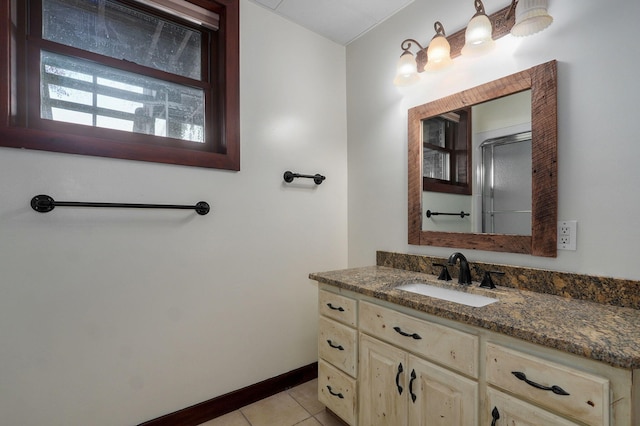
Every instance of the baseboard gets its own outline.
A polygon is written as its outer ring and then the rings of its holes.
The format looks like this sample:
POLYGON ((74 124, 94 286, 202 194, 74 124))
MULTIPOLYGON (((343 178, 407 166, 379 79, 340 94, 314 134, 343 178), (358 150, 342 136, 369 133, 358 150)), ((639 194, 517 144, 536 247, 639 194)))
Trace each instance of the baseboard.
POLYGON ((195 426, 243 407, 247 405, 311 380, 317 378, 318 372, 318 366, 316 362, 255 384, 166 415, 140 424, 139 426, 195 426))

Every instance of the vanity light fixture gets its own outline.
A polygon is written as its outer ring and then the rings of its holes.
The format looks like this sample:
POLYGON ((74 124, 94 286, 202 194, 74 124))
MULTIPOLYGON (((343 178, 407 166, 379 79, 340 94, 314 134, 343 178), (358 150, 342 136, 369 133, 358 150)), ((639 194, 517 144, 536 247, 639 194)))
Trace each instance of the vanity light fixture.
POLYGON ((452 65, 451 52, 450 44, 446 37, 445 31, 443 26, 438 20, 434 24, 434 28, 436 32, 435 36, 431 40, 427 49, 427 62, 424 67, 424 71, 436 71, 444 69, 452 65))
POLYGON ((548 0, 512 0, 512 4, 516 4, 515 12, 516 22, 511 31, 512 36, 521 37, 531 35, 541 31, 549 26, 553 22, 553 18, 547 12, 548 4, 548 0))
POLYGON ((495 47, 495 42, 492 37, 493 28, 491 22, 485 12, 483 4, 481 0, 475 0, 474 5, 475 5, 476 13, 469 22, 465 32, 465 44, 461 51, 461 55, 468 56, 480 55, 489 51, 495 47))
POLYGON ((447 37, 444 32, 444 28, 441 23, 437 21, 434 26, 436 33, 426 49, 413 39, 406 39, 400 44, 403 52, 398 62, 394 85, 399 86, 406 86, 418 82, 422 71, 431 71, 445 68, 453 63, 452 59, 462 54, 467 55, 476 55, 488 52, 495 44, 496 40, 510 33, 514 36, 525 36, 541 31, 552 23, 553 19, 547 12, 548 0, 512 0, 510 5, 490 15, 486 15, 483 4, 481 0, 474 0, 476 13, 469 22, 468 27, 457 32, 447 37), (419 49, 414 55, 410 50, 414 43, 419 49))

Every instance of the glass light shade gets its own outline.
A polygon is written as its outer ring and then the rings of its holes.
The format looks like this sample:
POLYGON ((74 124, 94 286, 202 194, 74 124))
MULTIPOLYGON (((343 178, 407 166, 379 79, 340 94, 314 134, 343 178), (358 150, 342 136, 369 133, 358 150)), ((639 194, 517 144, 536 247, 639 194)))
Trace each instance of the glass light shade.
POLYGON ((453 62, 450 56, 450 45, 446 37, 437 34, 431 41, 427 49, 427 62, 423 69, 426 71, 435 71, 443 69, 453 64, 453 62))
POLYGON ((401 56, 398 62, 396 75, 393 82, 397 86, 407 86, 416 83, 420 78, 418 74, 416 60, 413 54, 409 51, 405 51, 401 56))
POLYGON ((495 47, 495 42, 492 38, 492 26, 490 21, 486 14, 476 14, 471 20, 468 25, 465 34, 465 44, 461 51, 461 55, 468 56, 480 55, 489 51, 495 47))
POLYGON ((518 37, 526 36, 534 34, 548 27, 553 22, 553 18, 547 13, 548 1, 546 0, 519 0, 519 1, 516 7, 516 22, 511 31, 511 35, 518 37))

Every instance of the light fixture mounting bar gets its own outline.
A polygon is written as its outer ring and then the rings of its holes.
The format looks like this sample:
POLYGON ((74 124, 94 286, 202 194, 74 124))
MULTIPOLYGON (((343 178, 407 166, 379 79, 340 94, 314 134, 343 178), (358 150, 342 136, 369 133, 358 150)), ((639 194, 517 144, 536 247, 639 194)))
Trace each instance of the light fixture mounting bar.
MULTIPOLYGON (((494 41, 508 34, 515 23, 515 13, 509 13, 513 6, 511 3, 510 5, 488 16, 493 28, 492 37, 494 41)), ((462 49, 465 43, 465 37, 466 27, 446 37, 449 42, 451 49, 450 55, 452 59, 459 56, 462 49)), ((418 70, 422 70, 427 61, 426 48, 416 53, 416 61, 418 66, 418 70)))

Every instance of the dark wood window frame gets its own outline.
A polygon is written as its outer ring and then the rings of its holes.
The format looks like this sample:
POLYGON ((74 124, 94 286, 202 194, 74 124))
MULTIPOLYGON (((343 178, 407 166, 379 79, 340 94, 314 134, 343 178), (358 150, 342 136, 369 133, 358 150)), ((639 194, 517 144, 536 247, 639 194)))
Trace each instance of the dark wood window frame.
MULTIPOLYGON (((423 138, 423 150, 427 148, 434 151, 438 151, 448 155, 449 161, 450 179, 448 180, 427 177, 423 176, 423 191, 447 193, 466 195, 472 195, 471 178, 472 175, 471 170, 472 166, 471 161, 472 154, 471 139, 471 108, 465 108, 452 112, 459 117, 457 132, 455 136, 455 140, 447 140, 444 147, 431 144, 423 138), (463 171, 457 169, 461 162, 463 171)), ((433 118, 441 117, 447 121, 446 115, 433 118)))
MULTIPOLYGON (((28 56, 29 48, 33 52, 33 44, 43 42, 30 40, 26 34, 27 23, 25 10, 17 10, 29 4, 26 0, 0 0, 0 114, 0 146, 21 148, 182 165, 233 170, 240 170, 239 73, 239 0, 186 0, 193 4, 212 11, 219 15, 219 28, 209 44, 208 52, 212 57, 207 89, 215 94, 209 96, 206 123, 219 130, 208 133, 205 144, 183 143, 176 140, 160 145, 152 143, 153 136, 54 122, 50 126, 30 124, 29 113, 29 109, 39 108, 39 99, 34 100, 26 95, 35 83, 24 78, 31 68, 37 67, 39 72, 39 60, 33 65, 34 55, 28 56), (83 128, 88 131, 77 131, 83 128)), ((135 64, 128 64, 125 69, 143 74, 145 68, 135 64)), ((122 61, 112 61, 117 66, 122 69, 122 61)))

